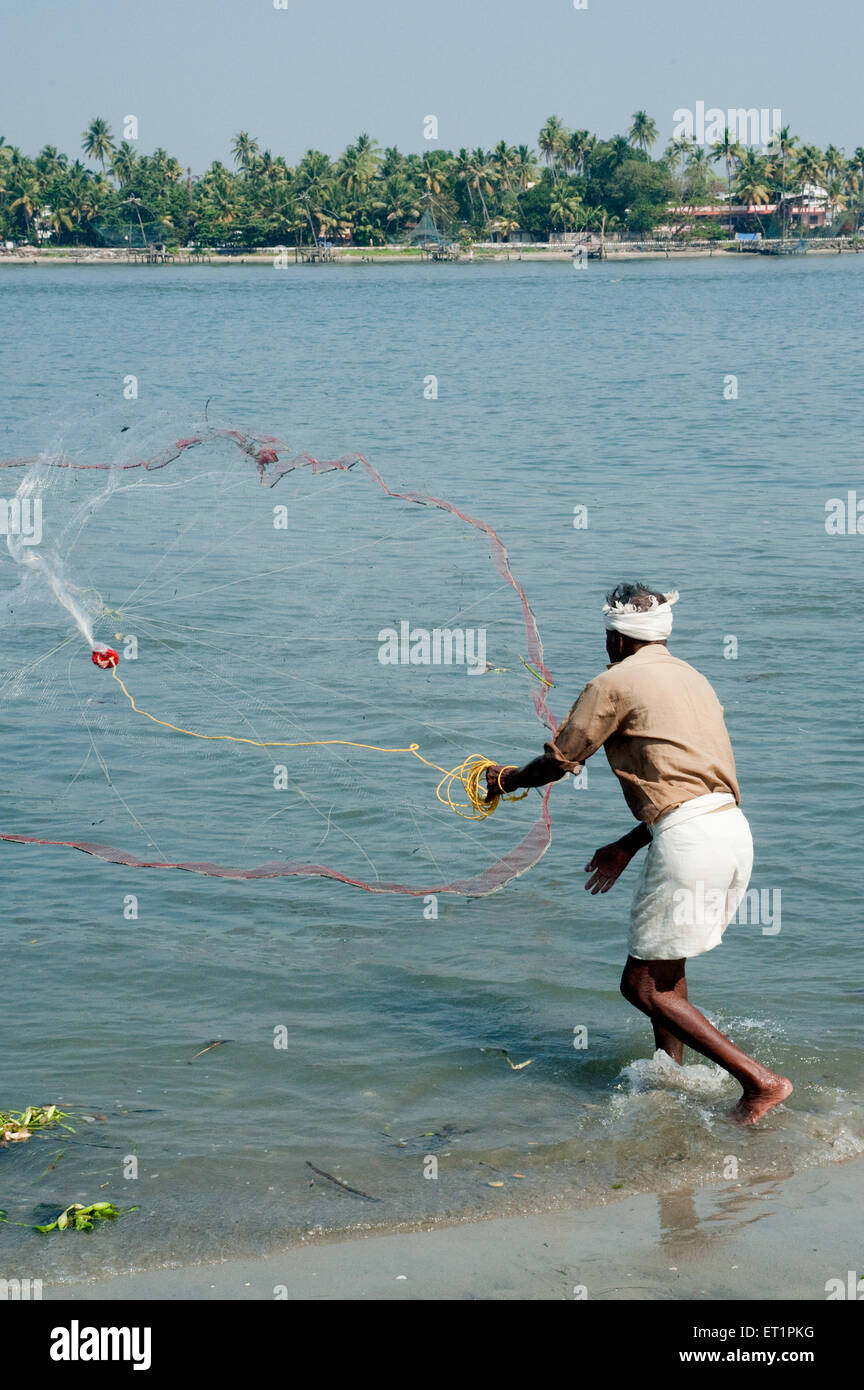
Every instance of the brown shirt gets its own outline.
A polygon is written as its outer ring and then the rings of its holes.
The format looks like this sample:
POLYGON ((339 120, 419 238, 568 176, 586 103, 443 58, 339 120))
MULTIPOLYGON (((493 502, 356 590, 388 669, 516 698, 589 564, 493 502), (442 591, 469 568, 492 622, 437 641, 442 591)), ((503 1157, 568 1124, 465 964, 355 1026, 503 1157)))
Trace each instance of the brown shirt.
POLYGON ((662 814, 697 796, 727 791, 740 801, 734 758, 720 703, 708 680, 687 663, 671 655, 663 644, 648 644, 590 681, 571 709, 552 742, 545 744, 545 753, 568 771, 576 771, 600 746, 604 746, 610 766, 620 780, 627 803, 636 818, 651 825, 662 814))

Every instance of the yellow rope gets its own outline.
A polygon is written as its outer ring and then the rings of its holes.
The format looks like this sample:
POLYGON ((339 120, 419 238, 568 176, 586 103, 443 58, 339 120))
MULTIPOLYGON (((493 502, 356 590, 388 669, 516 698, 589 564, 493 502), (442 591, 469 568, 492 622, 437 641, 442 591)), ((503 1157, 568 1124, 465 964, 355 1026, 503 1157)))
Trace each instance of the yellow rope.
MULTIPOLYGON (((134 711, 158 725, 187 736, 208 741, 230 741, 262 748, 277 747, 289 747, 293 748, 338 745, 390 754, 411 754, 426 766, 443 774, 436 790, 437 799, 463 818, 475 820, 485 819, 495 811, 501 797, 497 796, 487 799, 479 786, 487 768, 496 765, 494 761, 476 753, 469 756, 456 768, 449 771, 423 757, 416 742, 404 747, 386 747, 339 739, 304 741, 264 741, 227 734, 205 734, 186 729, 159 718, 140 708, 117 673, 116 667, 112 667, 111 672, 134 711), (458 782, 467 798, 465 802, 453 800, 454 785, 458 782)), ((506 800, 519 801, 528 795, 527 790, 518 796, 507 796, 506 800)))

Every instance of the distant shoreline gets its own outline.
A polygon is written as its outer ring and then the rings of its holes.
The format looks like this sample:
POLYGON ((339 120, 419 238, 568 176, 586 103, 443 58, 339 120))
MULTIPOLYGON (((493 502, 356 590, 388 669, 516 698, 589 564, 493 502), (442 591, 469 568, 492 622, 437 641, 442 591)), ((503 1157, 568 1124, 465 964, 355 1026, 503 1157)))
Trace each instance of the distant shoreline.
MULTIPOLYGON (((0 257, 0 266, 103 266, 126 267, 153 264, 157 266, 214 268, 236 266, 258 266, 274 268, 275 253, 250 253, 240 256, 211 256, 202 260, 179 255, 163 262, 151 263, 122 256, 107 256, 103 254, 7 254, 0 257)), ((717 260, 764 259, 758 253, 724 249, 627 249, 607 249, 605 261, 618 263, 651 260, 678 260, 709 259, 717 260)), ((482 253, 472 257, 465 255, 445 263, 450 265, 501 264, 526 262, 535 263, 559 263, 573 261, 573 251, 524 251, 482 253)), ((426 264, 419 257, 384 253, 364 258, 362 252, 336 254, 331 266, 410 265, 426 264)), ((859 253, 854 247, 808 246, 807 256, 833 256, 859 253)), ((290 260, 279 269, 299 269, 303 263, 290 260)))

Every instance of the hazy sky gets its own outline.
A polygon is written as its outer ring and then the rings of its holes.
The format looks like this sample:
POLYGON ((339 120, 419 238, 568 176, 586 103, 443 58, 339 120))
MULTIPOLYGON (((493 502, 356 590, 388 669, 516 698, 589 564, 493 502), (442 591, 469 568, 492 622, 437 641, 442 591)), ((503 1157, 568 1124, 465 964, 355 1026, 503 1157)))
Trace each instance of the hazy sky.
POLYGON ((288 0, 284 11, 263 0, 0 0, 3 76, 0 92, 0 134, 32 155, 47 142, 75 155, 88 119, 102 114, 118 139, 125 115, 139 117, 139 151, 148 152, 160 145, 198 173, 214 158, 229 161, 231 136, 242 128, 293 164, 309 146, 335 155, 362 130, 405 151, 436 147, 422 135, 425 115, 439 118, 439 147, 531 143, 548 114, 604 136, 627 129, 633 110, 644 107, 658 124, 662 145, 671 136, 676 107, 779 107, 795 133, 808 142, 852 149, 864 143, 862 99, 864 0, 588 0, 587 10, 575 10, 573 0, 288 0))

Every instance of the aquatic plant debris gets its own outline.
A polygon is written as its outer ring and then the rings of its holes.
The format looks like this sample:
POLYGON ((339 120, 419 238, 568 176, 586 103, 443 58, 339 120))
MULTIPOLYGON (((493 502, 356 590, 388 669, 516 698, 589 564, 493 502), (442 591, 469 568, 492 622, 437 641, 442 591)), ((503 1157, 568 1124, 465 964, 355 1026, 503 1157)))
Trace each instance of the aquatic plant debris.
POLYGON ((550 688, 554 688, 555 682, 543 676, 528 662, 520 655, 519 659, 526 668, 539 680, 545 685, 550 688))
POLYGON ((42 1233, 49 1233, 58 1230, 79 1230, 87 1232, 92 1231, 99 1220, 114 1220, 126 1213, 139 1210, 137 1206, 124 1209, 117 1209, 112 1202, 99 1202, 85 1206, 80 1203, 74 1203, 61 1211, 52 1223, 41 1225, 33 1225, 27 1222, 9 1222, 6 1210, 0 1210, 0 1222, 29 1228, 42 1233))
POLYGON ((41 1130, 57 1125, 74 1133, 71 1127, 62 1122, 72 1117, 60 1111, 56 1105, 47 1106, 29 1105, 22 1111, 0 1112, 0 1145, 29 1141, 33 1132, 41 1130))
POLYGON ((535 1059, 531 1059, 518 1063, 514 1063, 511 1059, 507 1050, 502 1048, 482 1048, 481 1051, 485 1053, 495 1054, 496 1053, 504 1056, 512 1070, 520 1070, 532 1064, 535 1059))
MULTIPOLYGON (((87 1231, 93 1231, 98 1220, 115 1220, 123 1213, 110 1202, 101 1202, 85 1206, 79 1203, 75 1203, 64 1209, 52 1223, 33 1227, 41 1233, 50 1233, 51 1231, 71 1229, 87 1231)), ((138 1210, 137 1206, 125 1210, 130 1211, 138 1210)))
POLYGON ((352 1187, 339 1178, 329 1173, 307 1160, 306 1164, 313 1172, 335 1184, 350 1194, 365 1200, 379 1203, 380 1199, 353 1187, 352 1187))
POLYGON ((229 1039, 214 1039, 205 1044, 203 1048, 190 1059, 188 1060, 187 1064, 191 1065, 197 1058, 219 1046, 233 1041, 229 1039))
MULTIPOLYGON (((459 1130, 454 1123, 446 1123, 438 1131, 428 1131, 416 1136, 412 1136, 407 1139, 401 1138, 396 1141, 395 1146, 399 1148, 407 1148, 412 1145, 416 1147, 420 1145, 426 1150, 440 1149, 450 1143, 459 1141, 460 1136, 470 1132, 469 1130, 459 1130)), ((384 1137, 391 1138, 389 1133, 384 1137)))

